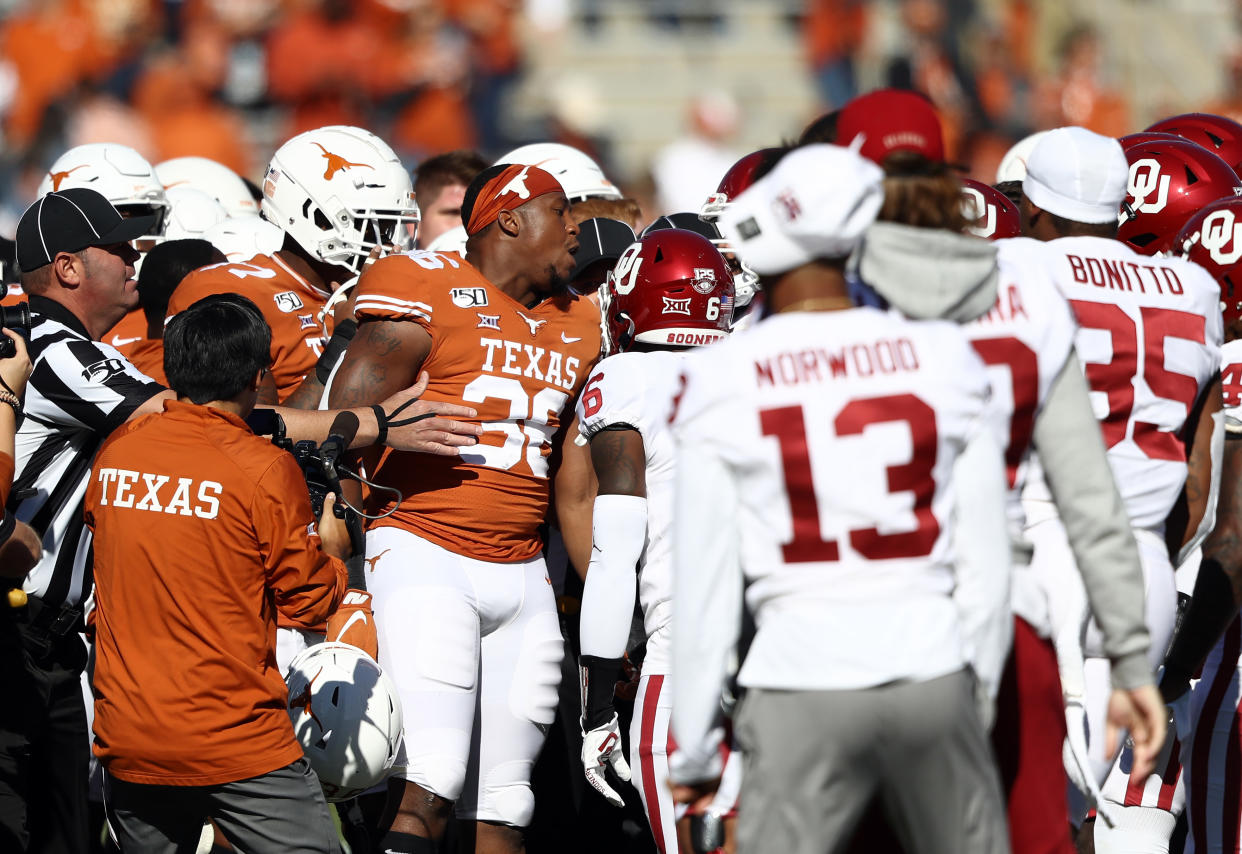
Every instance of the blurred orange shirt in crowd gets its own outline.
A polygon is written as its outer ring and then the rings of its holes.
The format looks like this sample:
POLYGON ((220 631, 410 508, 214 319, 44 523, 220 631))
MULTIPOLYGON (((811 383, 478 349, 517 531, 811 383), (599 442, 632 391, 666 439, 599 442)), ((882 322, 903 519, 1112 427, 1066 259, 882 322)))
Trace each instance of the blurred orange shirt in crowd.
POLYGON ((867 17, 865 4, 859 0, 808 0, 803 33, 807 54, 812 66, 819 66, 842 56, 853 54, 861 47, 866 29, 867 17))

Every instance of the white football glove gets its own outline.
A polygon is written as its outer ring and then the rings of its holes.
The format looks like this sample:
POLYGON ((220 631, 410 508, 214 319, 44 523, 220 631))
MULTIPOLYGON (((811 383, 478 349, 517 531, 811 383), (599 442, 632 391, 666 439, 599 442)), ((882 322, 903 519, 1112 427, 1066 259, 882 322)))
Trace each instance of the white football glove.
POLYGON ((1098 817, 1111 827, 1116 825, 1110 810, 1103 797, 1099 785, 1092 772, 1088 751, 1086 713, 1082 703, 1077 700, 1067 700, 1065 707, 1065 713, 1067 728, 1067 736, 1063 744, 1063 762, 1069 781, 1084 795, 1089 809, 1094 807, 1098 817))
POLYGON ((587 782, 611 804, 619 808, 624 806, 624 802, 620 795, 606 781, 605 770, 609 765, 621 781, 628 782, 631 778, 631 771, 623 755, 621 738, 616 713, 605 725, 583 732, 583 743, 581 757, 587 782))

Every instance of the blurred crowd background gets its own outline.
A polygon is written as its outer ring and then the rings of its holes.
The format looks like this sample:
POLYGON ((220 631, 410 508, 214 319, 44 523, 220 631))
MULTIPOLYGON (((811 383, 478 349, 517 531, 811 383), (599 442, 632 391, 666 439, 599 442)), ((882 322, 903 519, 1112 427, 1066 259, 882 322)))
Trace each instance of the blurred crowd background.
POLYGON ((72 145, 100 141, 126 143, 154 162, 188 154, 210 157, 255 180, 280 142, 297 132, 326 124, 362 125, 385 138, 412 167, 429 154, 472 147, 493 158, 527 141, 558 140, 596 157, 647 215, 697 208, 738 155, 795 136, 808 121, 862 91, 884 85, 914 88, 930 95, 944 122, 950 158, 989 182, 1005 149, 1032 130, 1075 123, 1116 137, 1168 114, 1205 109, 1242 121, 1242 3, 1237 0, 791 0, 0 0, 0 233, 8 237, 50 163, 72 145))

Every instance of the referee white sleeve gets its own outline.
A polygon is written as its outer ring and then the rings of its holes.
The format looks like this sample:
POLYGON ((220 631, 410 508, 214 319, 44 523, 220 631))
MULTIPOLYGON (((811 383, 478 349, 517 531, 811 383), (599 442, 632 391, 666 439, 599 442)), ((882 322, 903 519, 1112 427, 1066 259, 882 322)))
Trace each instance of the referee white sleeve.
POLYGON ((679 444, 674 520, 673 681, 672 729, 678 748, 670 760, 670 779, 680 784, 712 779, 721 773, 720 743, 722 738, 720 699, 728 677, 730 656, 738 640, 741 618, 743 580, 738 553, 736 524, 738 504, 737 486, 725 462, 698 442, 688 441, 679 444))

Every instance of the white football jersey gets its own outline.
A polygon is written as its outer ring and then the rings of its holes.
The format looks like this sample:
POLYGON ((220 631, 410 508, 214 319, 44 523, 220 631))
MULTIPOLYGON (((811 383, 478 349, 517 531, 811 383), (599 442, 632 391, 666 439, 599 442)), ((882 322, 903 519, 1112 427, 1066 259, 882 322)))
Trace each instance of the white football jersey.
POLYGON ((622 353, 605 358, 595 367, 577 403, 580 433, 589 439, 606 427, 625 424, 635 428, 642 437, 646 462, 645 480, 648 511, 647 537, 639 575, 639 601, 643 610, 645 631, 649 638, 671 618, 672 572, 670 532, 673 510, 675 447, 669 424, 670 409, 678 386, 683 352, 622 353))
POLYGON ((987 371, 956 323, 915 321, 870 307, 835 312, 778 314, 703 351, 687 354, 684 386, 675 393, 674 424, 678 445, 700 444, 732 469, 739 509, 734 518, 719 518, 722 532, 736 528, 740 563, 749 583, 745 595, 758 627, 739 678, 754 687, 832 689, 864 688, 903 678, 932 678, 960 669, 966 661, 957 611, 951 597, 954 586, 952 469, 959 453, 979 430, 991 430, 1000 448, 1007 433, 1003 417, 991 403, 987 371))
POLYGON ((1006 411, 1008 430, 1005 457, 1010 492, 1007 510, 1012 535, 1020 536, 1025 522, 1021 499, 1029 465, 1029 451, 1035 422, 1052 384, 1073 351, 1076 324, 1064 298, 1058 292, 1041 262, 1044 244, 1026 237, 997 241, 999 275, 997 303, 986 315, 962 327, 987 369, 997 407, 1006 411))
MULTIPOLYGON (((1045 244, 1044 267, 1068 302, 1079 325, 1074 344, 1087 380, 1117 485, 1133 526, 1159 532, 1184 485, 1187 473, 1185 446, 1179 434, 1199 396, 1220 367, 1223 332, 1218 285, 1204 269, 1183 259, 1143 257, 1118 240, 1083 236, 1062 238, 1045 244)), ((1046 485, 1031 482, 1026 496, 1047 501, 1046 485)))

